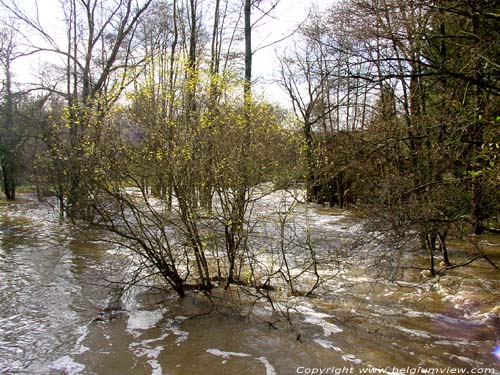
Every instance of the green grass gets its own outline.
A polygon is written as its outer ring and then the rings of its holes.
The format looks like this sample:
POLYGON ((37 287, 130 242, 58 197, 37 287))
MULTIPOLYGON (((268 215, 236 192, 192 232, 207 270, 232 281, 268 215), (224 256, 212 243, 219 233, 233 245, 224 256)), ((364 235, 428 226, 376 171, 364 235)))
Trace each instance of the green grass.
POLYGON ((24 186, 18 186, 16 189, 16 194, 23 194, 32 193, 36 193, 36 187, 34 186, 29 186, 31 185, 24 186))

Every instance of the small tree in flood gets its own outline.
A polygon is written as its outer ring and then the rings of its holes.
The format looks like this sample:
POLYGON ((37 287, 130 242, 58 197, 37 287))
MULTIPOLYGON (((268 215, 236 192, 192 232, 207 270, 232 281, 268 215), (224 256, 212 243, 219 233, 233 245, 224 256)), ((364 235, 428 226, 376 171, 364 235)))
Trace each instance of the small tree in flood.
MULTIPOLYGON (((245 111, 242 104, 221 103, 215 115, 199 101, 196 107, 201 112, 199 124, 191 121, 193 117, 185 114, 186 108, 179 106, 168 123, 157 121, 145 122, 141 120, 149 106, 148 95, 139 90, 131 110, 124 108, 117 110, 103 121, 98 120, 88 133, 84 152, 90 169, 84 182, 96 192, 92 199, 96 217, 93 224, 112 233, 111 241, 122 244, 143 259, 151 275, 159 275, 182 297, 187 285, 193 285, 202 290, 210 290, 215 279, 227 286, 233 283, 241 283, 240 271, 248 265, 248 239, 252 231, 251 212, 254 202, 270 192, 270 188, 262 189, 264 183, 270 187, 285 174, 289 163, 289 134, 281 127, 282 113, 265 103, 247 102, 245 111), (151 194, 151 185, 159 176, 171 183, 172 195, 151 194), (214 193, 213 208, 207 209, 199 206, 199 197, 205 186, 211 186, 214 193), (222 259, 216 253, 221 243, 224 250, 222 259)), ((232 98, 231 91, 227 89, 227 96, 232 98)), ((200 80, 199 89, 205 87, 200 80)))
POLYGON ((230 105, 223 107, 210 130, 211 142, 213 146, 213 166, 212 175, 216 201, 213 214, 213 218, 221 224, 223 229, 223 241, 227 258, 227 270, 224 276, 228 285, 236 281, 241 281, 239 273, 243 265, 248 246, 247 241, 252 229, 251 220, 253 203, 262 196, 269 193, 268 189, 262 190, 262 184, 275 182, 281 175, 287 171, 288 163, 286 154, 290 144, 289 136, 281 126, 279 114, 274 108, 263 103, 251 102, 246 101, 245 107, 230 105))

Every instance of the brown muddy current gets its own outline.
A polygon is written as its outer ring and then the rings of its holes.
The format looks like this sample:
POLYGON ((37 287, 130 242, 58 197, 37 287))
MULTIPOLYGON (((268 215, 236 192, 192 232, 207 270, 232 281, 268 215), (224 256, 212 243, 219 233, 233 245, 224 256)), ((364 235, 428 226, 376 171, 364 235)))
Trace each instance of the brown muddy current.
MULTIPOLYGON (((414 369, 455 369, 469 373, 500 373, 500 359, 493 352, 500 343, 500 273, 483 261, 458 269, 434 282, 424 282, 418 271, 409 271, 401 277, 390 281, 354 265, 341 274, 342 282, 332 278, 332 291, 311 298, 291 296, 275 306, 277 310, 288 311, 292 323, 272 316, 270 306, 256 304, 250 317, 240 314, 235 303, 214 309, 204 296, 194 293, 180 301, 166 292, 140 286, 133 288, 116 303, 108 282, 126 273, 128 265, 120 254, 120 250, 101 242, 85 241, 57 219, 57 213, 27 198, 21 203, 0 206, 0 374, 180 374, 262 374, 266 375, 312 373, 313 368, 346 373, 358 373, 364 369, 379 368, 388 373, 408 373, 414 369), (116 308, 111 311, 102 311, 111 304, 116 308)), ((359 227, 355 220, 326 210, 311 210, 311 219, 316 228, 332 238, 346 236, 356 237, 359 227)), ((483 241, 484 248, 499 263, 500 238, 490 237, 483 241)), ((453 260, 466 259, 467 254, 451 245, 453 260)), ((425 260, 419 255, 414 255, 411 264, 423 265, 425 260)), ((214 299, 228 299, 215 292, 214 299)))

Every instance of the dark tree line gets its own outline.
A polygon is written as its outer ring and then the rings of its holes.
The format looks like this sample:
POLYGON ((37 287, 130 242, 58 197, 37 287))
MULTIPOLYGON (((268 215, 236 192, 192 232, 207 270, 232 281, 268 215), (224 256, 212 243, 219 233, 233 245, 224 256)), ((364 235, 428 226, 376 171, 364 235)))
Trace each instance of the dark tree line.
POLYGON ((332 6, 327 17, 312 14, 312 21, 303 27, 297 47, 282 57, 282 85, 289 94, 302 125, 308 196, 311 201, 343 207, 357 207, 367 210, 372 218, 379 218, 379 228, 391 228, 395 235, 410 234, 416 229, 429 254, 431 274, 435 273, 433 251, 438 242, 443 256, 443 265, 450 266, 445 242, 450 228, 468 228, 466 232, 478 235, 498 224, 499 204, 498 156, 500 149, 500 67, 499 63, 500 25, 498 4, 493 1, 363 1, 351 0, 332 6))

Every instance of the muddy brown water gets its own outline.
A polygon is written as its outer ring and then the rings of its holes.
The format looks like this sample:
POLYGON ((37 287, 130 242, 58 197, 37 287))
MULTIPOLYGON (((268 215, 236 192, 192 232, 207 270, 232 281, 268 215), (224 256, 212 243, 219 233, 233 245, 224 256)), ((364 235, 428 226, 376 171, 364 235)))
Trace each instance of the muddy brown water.
MULTIPOLYGON (((439 283, 425 283, 415 286, 421 279, 421 274, 409 272, 403 280, 389 282, 376 278, 364 269, 351 269, 343 277, 343 285, 330 294, 317 295, 313 298, 290 297, 274 307, 284 310, 288 307, 293 326, 286 319, 276 320, 267 305, 257 305, 251 317, 241 316, 229 307, 214 310, 204 296, 195 293, 180 301, 164 292, 142 287, 135 288, 122 298, 121 309, 101 320, 103 308, 109 304, 111 292, 104 282, 123 270, 115 249, 104 243, 83 241, 67 225, 57 222, 57 213, 30 200, 0 207, 0 374, 180 374, 286 374, 307 373, 311 368, 350 369, 356 373, 368 368, 380 368, 389 373, 397 373, 412 368, 455 368, 479 372, 488 367, 500 375, 500 359, 492 353, 500 342, 500 275, 485 262, 479 262, 441 278, 439 283)), ((344 233, 354 224, 322 210, 314 214, 318 224, 333 237, 337 231, 344 233)), ((494 258, 498 254, 499 238, 490 237, 485 240, 485 246, 494 258)), ((425 260, 415 255, 412 264, 422 264, 425 260)))

